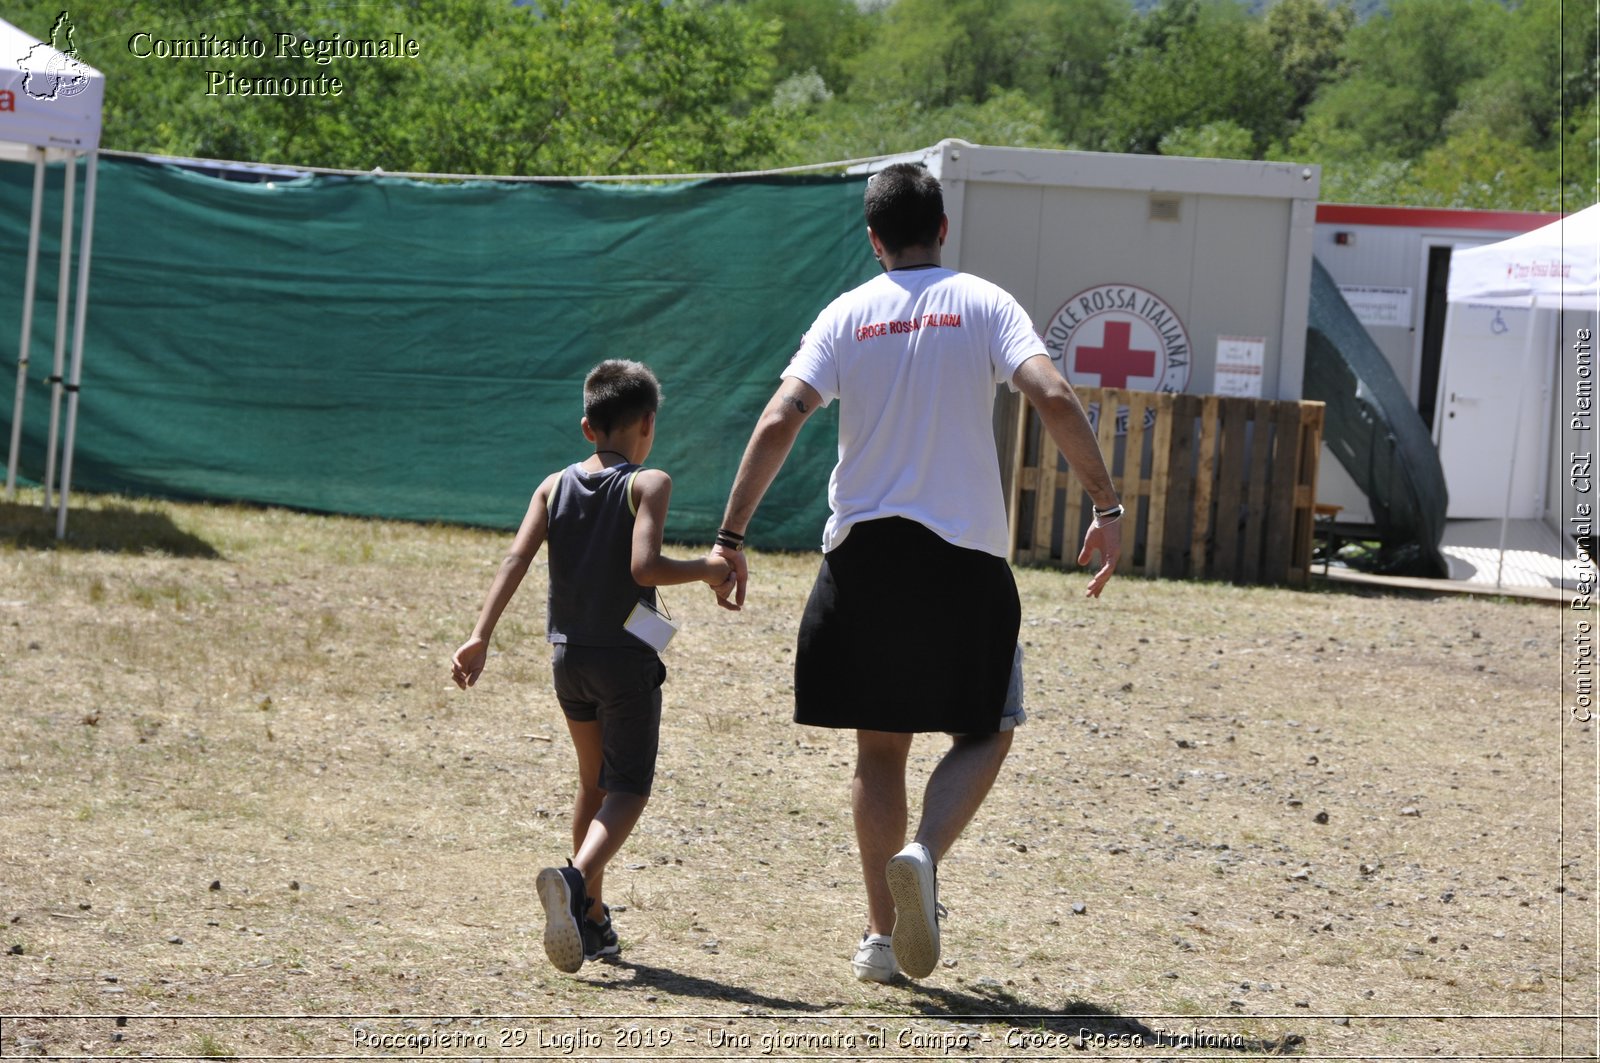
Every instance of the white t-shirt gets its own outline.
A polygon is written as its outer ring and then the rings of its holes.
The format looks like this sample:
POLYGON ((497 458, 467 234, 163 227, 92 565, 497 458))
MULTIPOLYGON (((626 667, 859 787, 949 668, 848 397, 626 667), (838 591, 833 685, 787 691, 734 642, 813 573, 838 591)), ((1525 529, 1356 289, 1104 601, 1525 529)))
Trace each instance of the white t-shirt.
POLYGON ((955 545, 1005 557, 1009 539, 992 419, 995 385, 1009 382, 1021 363, 1046 351, 1027 314, 1010 294, 987 281, 941 267, 890 271, 839 297, 818 316, 783 375, 803 381, 820 393, 824 406, 840 399, 838 461, 828 483, 831 514, 824 531, 823 551, 836 549, 856 522, 895 515, 918 521, 955 545))

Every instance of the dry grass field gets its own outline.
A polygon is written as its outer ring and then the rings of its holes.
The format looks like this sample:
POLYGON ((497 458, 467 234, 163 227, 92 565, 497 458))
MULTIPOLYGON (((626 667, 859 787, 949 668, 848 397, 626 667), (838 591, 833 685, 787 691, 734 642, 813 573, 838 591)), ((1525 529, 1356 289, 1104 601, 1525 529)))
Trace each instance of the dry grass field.
MULTIPOLYGON (((484 680, 470 693, 449 684, 448 655, 467 633, 509 535, 252 509, 88 498, 71 517, 72 543, 55 547, 34 495, 0 507, 0 1055, 7 1057, 456 1058, 1241 1058, 1279 1052, 1313 1059, 1592 1057, 1596 1045, 1595 734, 1564 710, 1561 609, 1500 600, 1114 580, 1102 601, 1084 601, 1082 574, 1021 570, 1029 717, 989 803, 941 868, 946 960, 923 983, 857 984, 847 962, 865 917, 847 805, 853 739, 790 722, 791 637, 817 558, 755 553, 749 607, 735 617, 692 587, 665 593, 683 628, 671 649, 658 791, 606 883, 625 948, 619 960, 560 975, 543 958, 533 874, 568 855, 572 760, 548 681, 540 564, 501 625, 484 680)), ((919 779, 942 746, 932 735, 913 750, 919 779)))

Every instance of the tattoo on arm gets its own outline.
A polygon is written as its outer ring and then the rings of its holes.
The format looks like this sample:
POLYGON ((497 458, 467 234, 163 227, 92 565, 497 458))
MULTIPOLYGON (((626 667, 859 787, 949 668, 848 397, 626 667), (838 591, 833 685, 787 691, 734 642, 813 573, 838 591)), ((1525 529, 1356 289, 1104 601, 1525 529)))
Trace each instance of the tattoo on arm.
POLYGON ((797 394, 792 394, 785 397, 784 401, 798 412, 805 415, 808 411, 808 407, 801 396, 797 394))

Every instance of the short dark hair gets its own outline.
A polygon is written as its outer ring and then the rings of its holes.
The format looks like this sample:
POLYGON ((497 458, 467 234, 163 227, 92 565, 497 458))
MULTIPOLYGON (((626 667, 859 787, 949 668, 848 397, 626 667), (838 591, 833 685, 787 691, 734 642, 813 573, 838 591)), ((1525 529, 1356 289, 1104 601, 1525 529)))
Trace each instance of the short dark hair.
POLYGON ((584 383, 584 414, 594 431, 606 433, 628 427, 659 408, 661 397, 659 382, 651 370, 640 362, 610 358, 591 369, 584 383))
POLYGON ((864 205, 867 223, 888 251, 895 255, 907 248, 930 245, 937 242, 944 213, 941 188, 938 181, 922 163, 895 163, 871 176, 865 192, 864 205))

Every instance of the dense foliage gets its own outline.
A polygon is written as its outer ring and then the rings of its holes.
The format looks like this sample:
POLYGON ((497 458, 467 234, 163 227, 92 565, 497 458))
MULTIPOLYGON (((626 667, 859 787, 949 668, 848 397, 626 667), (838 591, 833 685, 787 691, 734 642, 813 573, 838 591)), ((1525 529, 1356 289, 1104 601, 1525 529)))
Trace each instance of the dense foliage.
MULTIPOLYGON (((1581 208, 1597 199, 1596 7, 1553 0, 1399 0, 1361 14, 1346 0, 1276 0, 1259 12, 1233 0, 1162 0, 1142 11, 1127 0, 368 0, 243 0, 219 10, 198 0, 106 0, 87 10, 75 8, 77 53, 108 76, 104 145, 111 148, 356 169, 553 175, 711 172, 801 164, 916 149, 950 136, 988 144, 1315 162, 1322 165, 1324 200, 1552 210, 1581 208), (397 32, 417 42, 416 58, 309 60, 278 55, 278 41, 393 39, 397 32), (338 77, 342 91, 271 96, 228 94, 207 71, 232 71, 233 82, 338 77), (193 42, 204 34, 211 40, 262 40, 266 56, 144 57, 155 41, 193 42)), ((7 16, 26 31, 47 40, 60 2, 29 0, 7 16)))

